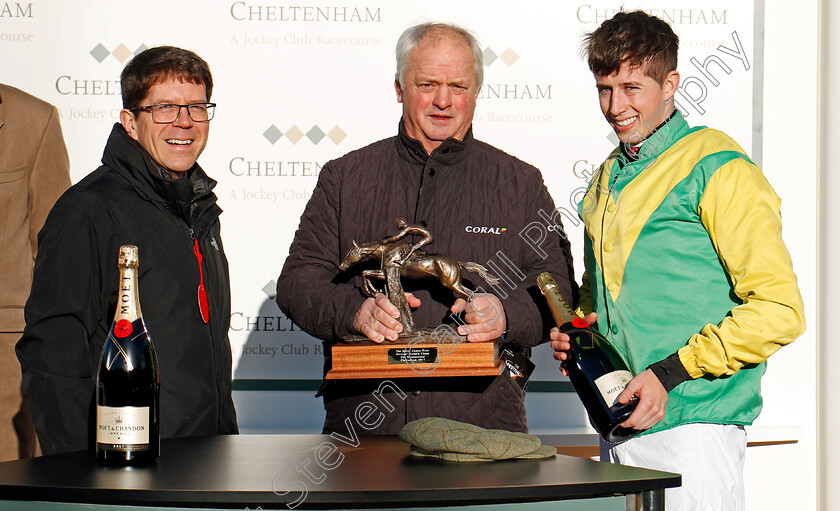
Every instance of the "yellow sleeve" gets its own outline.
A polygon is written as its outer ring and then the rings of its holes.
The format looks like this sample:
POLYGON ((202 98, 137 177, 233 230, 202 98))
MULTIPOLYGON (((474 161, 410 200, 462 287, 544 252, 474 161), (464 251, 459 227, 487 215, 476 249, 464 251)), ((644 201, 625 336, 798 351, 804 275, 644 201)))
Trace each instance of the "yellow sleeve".
POLYGON ((735 293, 743 303, 733 308, 730 313, 719 325, 708 324, 697 334, 693 335, 678 353, 680 360, 693 379, 707 374, 718 376, 734 374, 745 365, 761 363, 781 347, 795 340, 805 329, 804 307, 789 253, 783 241, 780 208, 781 201, 757 167, 744 159, 735 159, 720 167, 711 178, 699 205, 699 214, 730 279, 735 293))

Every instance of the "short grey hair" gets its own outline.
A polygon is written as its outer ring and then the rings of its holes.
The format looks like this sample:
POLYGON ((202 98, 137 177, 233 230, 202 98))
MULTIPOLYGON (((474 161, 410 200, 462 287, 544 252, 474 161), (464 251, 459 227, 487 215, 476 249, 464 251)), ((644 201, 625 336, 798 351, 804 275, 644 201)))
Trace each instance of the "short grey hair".
POLYGON ((396 51, 397 68, 396 79, 404 88, 403 78, 410 64, 410 56, 419 43, 426 35, 437 31, 453 33, 463 38, 472 51, 474 60, 474 73, 476 80, 476 89, 480 89, 483 83, 484 72, 483 59, 483 53, 477 40, 471 32, 456 25, 436 22, 427 22, 410 27, 404 31, 397 42, 396 51))

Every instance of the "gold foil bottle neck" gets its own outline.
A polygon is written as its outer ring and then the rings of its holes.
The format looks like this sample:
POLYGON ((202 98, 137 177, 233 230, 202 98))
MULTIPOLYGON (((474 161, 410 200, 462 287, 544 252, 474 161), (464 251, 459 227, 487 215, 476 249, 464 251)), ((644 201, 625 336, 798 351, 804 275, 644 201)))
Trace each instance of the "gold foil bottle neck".
POLYGON ((546 271, 537 276, 537 282, 541 292, 546 299, 550 309, 558 326, 561 326, 572 321, 577 316, 563 296, 552 275, 546 271))
POLYGON ((140 309, 138 285, 139 251, 137 247, 133 245, 124 245, 120 247, 118 263, 119 276, 119 280, 117 292, 117 304, 115 317, 115 321, 121 320, 134 321, 142 317, 142 313, 140 309))
POLYGON ((119 254, 118 265, 121 267, 139 268, 139 249, 133 245, 124 245, 120 247, 119 254))

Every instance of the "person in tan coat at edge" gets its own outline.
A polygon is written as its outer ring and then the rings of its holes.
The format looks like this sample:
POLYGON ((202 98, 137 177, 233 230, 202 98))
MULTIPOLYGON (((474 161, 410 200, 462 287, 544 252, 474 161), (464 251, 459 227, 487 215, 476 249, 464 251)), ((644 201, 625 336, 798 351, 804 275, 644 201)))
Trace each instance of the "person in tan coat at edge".
POLYGON ((55 106, 8 85, 0 84, 0 462, 39 455, 35 432, 26 403, 21 394, 21 369, 15 353, 15 344, 21 337, 25 323, 23 309, 29 293, 37 245, 37 236, 53 204, 70 185, 69 160, 59 120, 59 112, 55 106))

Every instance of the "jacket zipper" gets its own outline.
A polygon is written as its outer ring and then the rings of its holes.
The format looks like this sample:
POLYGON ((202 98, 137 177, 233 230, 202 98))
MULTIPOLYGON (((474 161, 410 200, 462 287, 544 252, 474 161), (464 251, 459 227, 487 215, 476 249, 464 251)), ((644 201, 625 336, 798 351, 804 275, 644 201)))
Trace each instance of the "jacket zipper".
MULTIPOLYGON (((202 319, 208 326, 210 330, 211 353, 211 364, 213 371, 213 376, 216 383, 217 419, 217 427, 221 432, 222 424, 222 398, 221 400, 222 391, 217 364, 216 349, 216 342, 213 325, 209 324, 209 303, 207 303, 208 316, 206 320, 202 313, 202 319)), ((199 289, 203 289, 203 256, 200 251, 199 242, 192 227, 187 226, 190 238, 193 240, 193 250, 199 266, 200 276, 200 285, 199 289)), ((206 304, 206 289, 204 295, 206 304)), ((199 296, 201 295, 199 290, 199 296)))

